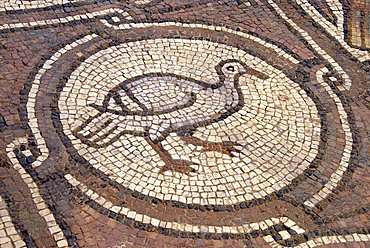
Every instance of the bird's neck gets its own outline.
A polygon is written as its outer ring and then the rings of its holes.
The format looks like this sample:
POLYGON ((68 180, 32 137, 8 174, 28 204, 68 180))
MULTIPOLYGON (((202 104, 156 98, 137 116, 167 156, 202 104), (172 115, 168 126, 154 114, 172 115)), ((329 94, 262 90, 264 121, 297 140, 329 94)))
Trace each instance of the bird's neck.
POLYGON ((238 77, 235 75, 231 76, 230 74, 229 76, 225 76, 224 82, 222 83, 224 83, 224 87, 228 89, 230 89, 235 88, 235 87, 237 83, 238 77))
POLYGON ((218 92, 221 95, 223 95, 227 98, 225 99, 227 104, 228 105, 232 107, 236 107, 234 106, 239 103, 240 99, 237 88, 238 88, 236 78, 232 77, 229 78, 225 77, 225 80, 221 83, 223 83, 222 86, 212 91, 214 92, 218 92))

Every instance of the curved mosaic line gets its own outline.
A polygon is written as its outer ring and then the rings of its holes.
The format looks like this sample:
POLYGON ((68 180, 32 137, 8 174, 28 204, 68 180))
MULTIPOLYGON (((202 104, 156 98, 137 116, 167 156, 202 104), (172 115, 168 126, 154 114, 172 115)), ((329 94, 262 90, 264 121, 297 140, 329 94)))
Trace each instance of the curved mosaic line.
MULTIPOLYGON (((159 227, 182 232, 202 233, 221 234, 249 234, 255 231, 263 231, 276 225, 283 225, 297 234, 303 234, 307 231, 300 227, 292 220, 285 216, 281 217, 270 218, 259 222, 248 223, 237 226, 200 226, 183 223, 171 222, 160 220, 124 207, 114 205, 113 203, 89 188, 70 174, 66 174, 65 177, 69 184, 76 188, 81 192, 89 199, 102 207, 119 215, 122 215, 131 220, 159 227)), ((348 235, 326 236, 318 237, 291 247, 303 248, 316 247, 322 245, 339 243, 362 242, 366 242, 370 241, 370 234, 353 233, 348 235)), ((276 242, 271 234, 263 237, 265 241, 273 247, 286 247, 276 242)), ((278 232, 283 241, 291 238, 290 232, 284 230, 278 232)))
POLYGON ((239 31, 234 30, 226 27, 214 25, 199 24, 193 23, 171 22, 155 22, 149 23, 151 22, 145 23, 127 23, 115 25, 110 24, 107 20, 100 20, 105 26, 112 28, 116 30, 120 30, 136 28, 144 28, 153 26, 162 27, 166 27, 171 26, 189 28, 199 28, 207 30, 224 32, 237 35, 245 38, 250 39, 260 44, 268 47, 274 50, 282 57, 287 59, 293 63, 298 65, 299 61, 295 58, 287 53, 279 47, 260 38, 256 36, 239 31))
POLYGON ((15 228, 15 227, 9 214, 6 203, 2 197, 0 195, 0 233, 5 233, 6 235, 7 236, 0 235, 0 247, 26 247, 26 244, 22 239, 19 233, 15 228))
POLYGON ((86 0, 2 0, 0 3, 0 12, 3 11, 14 10, 35 9, 40 8, 49 7, 57 5, 61 5, 65 4, 74 3, 85 1, 86 0))
MULTIPOLYGON (((33 21, 31 22, 16 23, 12 23, 0 25, 0 31, 4 30, 15 29, 27 28, 36 27, 40 27, 58 24, 64 24, 75 21, 79 21, 98 17, 116 13, 121 15, 123 19, 132 20, 132 17, 125 11, 121 9, 117 8, 110 8, 103 10, 99 11, 91 12, 84 14, 73 15, 61 18, 50 19, 33 21)), ((114 17, 113 21, 114 20, 117 20, 118 17, 114 17)))
MULTIPOLYGON (((348 45, 344 38, 344 32, 343 27, 344 23, 343 16, 343 10, 338 9, 334 12, 341 12, 336 14, 338 18, 338 25, 336 26, 321 16, 321 14, 306 0, 295 0, 302 8, 308 14, 323 28, 334 38, 350 53, 361 61, 365 61, 370 59, 370 53, 366 51, 362 51, 358 49, 352 47, 348 45)), ((330 2, 333 7, 339 8, 343 8, 341 4, 337 1, 327 1, 328 3, 330 2)))
POLYGON ((70 184, 75 188, 77 188, 90 199, 105 208, 115 213, 123 215, 130 219, 147 224, 150 224, 156 227, 161 227, 183 232, 204 233, 214 233, 243 234, 247 234, 253 231, 261 231, 278 224, 283 224, 299 234, 303 233, 306 231, 300 227, 292 220, 285 216, 267 219, 259 222, 249 223, 238 226, 210 226, 186 224, 186 223, 169 222, 157 219, 137 212, 128 208, 114 205, 114 204, 89 188, 70 174, 66 174, 65 177, 70 184))
POLYGON ((62 248, 69 247, 68 242, 63 232, 59 226, 56 222, 56 220, 54 216, 43 199, 40 193, 37 185, 34 181, 32 177, 28 174, 21 164, 19 163, 13 150, 17 146, 27 143, 26 139, 15 140, 7 146, 7 153, 9 158, 12 163, 13 167, 19 174, 23 181, 27 186, 31 193, 31 196, 34 203, 39 212, 38 212, 41 217, 45 219, 48 229, 50 233, 54 238, 55 242, 56 242, 58 247, 62 248))
POLYGON ((277 4, 272 0, 267 0, 267 1, 273 8, 283 20, 284 20, 302 36, 315 50, 321 56, 333 66, 334 70, 338 72, 339 76, 340 74, 344 81, 344 82, 343 86, 338 86, 338 89, 342 91, 350 89, 352 84, 350 77, 348 75, 332 57, 314 41, 306 31, 301 28, 283 12, 277 4))
MULTIPOLYGON (((140 28, 152 26, 174 26, 196 28, 201 28, 213 31, 221 31, 233 34, 250 39, 257 42, 262 45, 273 48, 281 56, 288 59, 293 63, 297 64, 300 62, 277 46, 250 34, 224 27, 220 26, 213 25, 197 24, 190 24, 178 22, 144 23, 131 23, 116 25, 111 24, 105 20, 101 20, 102 23, 108 27, 116 29, 125 29, 140 28)), ((126 12, 121 9, 115 8, 111 8, 104 10, 80 15, 70 16, 64 18, 43 20, 31 22, 5 24, 0 26, 0 31, 3 30, 18 28, 24 28, 38 26, 43 26, 55 24, 61 24, 79 20, 86 19, 94 17, 102 16, 114 13, 122 14, 125 19, 130 20, 134 19, 126 12)), ((111 18, 115 21, 121 21, 116 18, 115 19, 111 18)))
POLYGON ((97 36, 96 34, 92 34, 84 37, 60 49, 52 55, 50 59, 45 62, 36 75, 32 84, 32 88, 30 91, 26 107, 27 107, 27 112, 28 122, 34 136, 37 141, 37 144, 40 150, 41 154, 37 159, 37 160, 32 163, 33 168, 39 167, 47 158, 49 154, 44 138, 42 136, 38 127, 37 119, 35 113, 36 95, 38 91, 42 76, 53 64, 56 61, 65 53, 70 50, 78 46, 91 40, 97 36))
MULTIPOLYGON (((348 235, 326 236, 318 237, 307 241, 292 247, 297 248, 311 248, 326 245, 334 244, 347 243, 362 242, 366 242, 370 241, 370 234, 366 234, 355 233, 348 235)), ((265 241, 271 245, 273 247, 281 248, 286 247, 277 243, 271 236, 267 236, 263 238, 265 239, 265 241)), ((281 235, 284 237, 283 240, 287 239, 290 235, 285 233, 281 235)))
POLYGON ((335 102, 338 110, 341 122, 342 128, 345 134, 345 145, 341 159, 338 167, 334 173, 330 176, 329 182, 326 183, 323 188, 309 199, 304 202, 305 206, 313 207, 326 198, 338 185, 347 169, 348 169, 352 148, 353 143, 351 129, 348 122, 348 118, 341 101, 331 88, 323 79, 324 74, 328 73, 330 71, 325 67, 317 71, 316 75, 318 83, 325 89, 335 102))
POLYGON ((137 0, 133 2, 138 5, 143 5, 148 4, 154 1, 152 0, 137 0))
MULTIPOLYGON (((336 26, 339 32, 341 32, 341 34, 344 34, 344 26, 343 28, 344 23, 344 19, 343 6, 340 0, 326 0, 326 2, 330 8, 333 12, 337 19, 337 24, 336 26)), ((305 1, 307 0, 303 0, 305 1)))

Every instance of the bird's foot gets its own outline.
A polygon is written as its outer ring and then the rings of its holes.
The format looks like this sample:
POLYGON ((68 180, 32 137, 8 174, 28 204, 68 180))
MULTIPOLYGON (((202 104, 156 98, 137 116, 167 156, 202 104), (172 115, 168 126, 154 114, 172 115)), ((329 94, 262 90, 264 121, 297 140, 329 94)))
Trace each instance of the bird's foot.
POLYGON ((190 161, 178 159, 171 159, 170 161, 166 162, 166 164, 162 167, 160 169, 159 174, 162 174, 167 171, 178 172, 184 174, 189 175, 190 172, 195 172, 197 171, 193 168, 189 166, 191 165, 195 165, 197 164, 190 161))
POLYGON ((202 151, 204 152, 208 152, 213 151, 228 155, 228 156, 232 157, 236 157, 235 156, 232 152, 241 152, 241 150, 235 148, 235 146, 240 146, 240 144, 232 142, 223 142, 221 143, 211 143, 204 146, 203 147, 202 151))

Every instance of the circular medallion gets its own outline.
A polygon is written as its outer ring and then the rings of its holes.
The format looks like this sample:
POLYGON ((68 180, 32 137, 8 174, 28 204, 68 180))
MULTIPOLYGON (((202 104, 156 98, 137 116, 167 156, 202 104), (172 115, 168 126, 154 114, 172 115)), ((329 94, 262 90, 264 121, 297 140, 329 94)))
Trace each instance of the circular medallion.
POLYGON ((25 84, 28 94, 26 105, 28 123, 31 131, 30 138, 36 139, 39 152, 31 166, 38 173, 48 173, 50 165, 58 161, 59 182, 64 191, 68 191, 99 212, 128 225, 169 235, 204 235, 214 238, 219 234, 248 234, 263 227, 260 223, 292 223, 276 209, 277 205, 298 215, 303 214, 299 206, 313 208, 332 193, 348 167, 352 145, 349 118, 350 112, 344 100, 336 94, 333 84, 341 84, 344 80, 321 58, 303 59, 268 41, 242 32, 205 25, 174 23, 148 23, 116 24, 108 18, 100 21, 109 29, 78 38, 53 51, 50 56, 29 78, 33 85, 25 84), (261 208, 267 208, 266 216, 254 215, 261 208))
MULTIPOLYGON (((26 22, 0 25, 10 38, 31 32, 30 42, 22 42, 36 57, 17 49, 17 44, 7 43, 6 47, 12 50, 7 78, 18 80, 8 89, 17 89, 19 80, 25 79, 18 105, 19 121, 13 121, 13 107, 4 109, 7 114, 0 122, 0 126, 9 120, 13 123, 3 128, 13 141, 6 146, 7 158, 3 167, 7 180, 0 186, 0 202, 3 206, 3 215, 15 225, 8 225, 8 234, 16 229, 27 245, 34 246, 33 238, 61 247, 91 244, 89 236, 85 241, 78 226, 84 225, 83 233, 91 234, 88 229, 100 233, 96 243, 112 245, 134 233, 150 247, 155 238, 159 242, 185 237, 188 245, 208 245, 203 239, 227 240, 224 244, 234 246, 242 240, 248 247, 252 238, 262 238, 271 246, 311 245, 318 238, 320 244, 341 241, 368 240, 368 230, 347 226, 362 212, 362 201, 355 201, 362 193, 363 136, 367 131, 360 127, 366 93, 359 95, 366 87, 366 54, 346 45, 344 38, 332 34, 333 28, 317 20, 319 15, 305 4, 285 4, 268 1, 268 7, 260 4, 219 4, 225 15, 219 15, 220 19, 204 18, 204 13, 217 11, 216 3, 174 5, 120 5, 94 7, 85 14, 80 10, 55 18, 48 14, 28 23, 27 11, 21 15, 26 22), (48 237, 41 234, 28 223, 29 215, 48 237), (185 11, 196 10, 188 19, 185 11), (293 12, 300 9, 301 19, 293 12), (55 38, 63 30, 65 37, 55 38), (337 206, 345 206, 338 213, 337 206)), ((218 245, 218 241, 209 244, 218 245)))
POLYGON ((236 204, 268 195, 288 185, 307 168, 318 152, 321 123, 315 103, 299 85, 291 80, 281 71, 257 57, 239 48, 206 40, 159 38, 123 43, 98 51, 83 61, 70 75, 60 94, 58 101, 62 131, 69 139, 79 155, 114 181, 136 192, 162 200, 171 200, 189 204, 212 205, 236 204))

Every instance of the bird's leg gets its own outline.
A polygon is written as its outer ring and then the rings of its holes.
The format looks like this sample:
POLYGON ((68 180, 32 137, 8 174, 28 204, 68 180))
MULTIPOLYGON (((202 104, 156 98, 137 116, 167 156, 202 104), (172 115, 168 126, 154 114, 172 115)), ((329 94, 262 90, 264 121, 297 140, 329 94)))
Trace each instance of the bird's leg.
POLYGON ((156 142, 152 140, 149 136, 144 137, 148 143, 156 152, 160 157, 165 164, 161 169, 160 168, 159 174, 163 174, 164 172, 169 170, 175 172, 183 173, 188 175, 191 172, 195 172, 197 171, 189 166, 192 165, 197 164, 187 160, 175 159, 173 159, 169 152, 164 149, 160 142, 156 142))
POLYGON ((191 136, 180 136, 182 140, 186 143, 191 144, 198 146, 202 146, 203 147, 202 151, 206 152, 210 151, 214 151, 225 154, 231 157, 235 157, 236 156, 230 152, 240 152, 240 150, 236 149, 235 150, 235 146, 241 146, 237 143, 233 142, 215 142, 207 141, 191 136))

